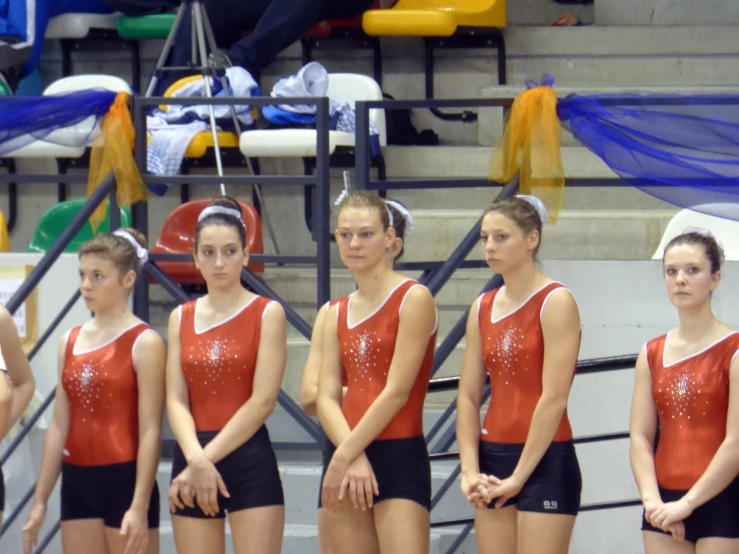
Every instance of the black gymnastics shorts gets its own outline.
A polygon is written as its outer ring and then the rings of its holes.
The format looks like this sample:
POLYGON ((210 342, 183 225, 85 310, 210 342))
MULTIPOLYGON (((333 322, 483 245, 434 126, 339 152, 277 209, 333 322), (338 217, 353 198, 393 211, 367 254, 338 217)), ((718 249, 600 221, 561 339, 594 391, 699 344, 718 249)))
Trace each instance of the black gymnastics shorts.
MULTIPOLYGON (((247 442, 239 447, 215 465, 231 497, 227 498, 218 493, 219 512, 214 516, 206 515, 195 502, 194 508, 177 509, 174 515, 197 518, 225 518, 225 512, 234 512, 247 509, 277 505, 284 505, 284 495, 276 458, 266 426, 262 426, 247 442)), ((172 470, 172 479, 179 475, 188 465, 178 444, 174 450, 172 470)), ((202 447, 206 445, 217 435, 218 431, 197 432, 198 439, 202 447)))
MULTIPOLYGON (((709 501, 695 509, 691 515, 684 520, 685 530, 685 540, 695 543, 702 538, 724 538, 735 539, 739 538, 739 478, 737 478, 725 489, 709 501)), ((686 494, 688 490, 673 490, 659 487, 661 499, 665 503, 679 500, 686 494)), ((665 534, 669 534, 651 525, 642 515, 642 531, 651 531, 665 534)))
MULTIPOLYGON (((100 466, 85 466, 75 465, 64 462, 62 466, 61 507, 61 521, 88 519, 102 519, 106 527, 120 528, 124 515, 130 508, 134 494, 136 482, 136 460, 124 463, 100 466)), ((149 530, 159 528, 160 508, 160 497, 156 481, 152 490, 147 517, 149 530)))
MULTIPOLYGON (((418 503, 425 509, 430 511, 431 501, 431 470, 429 457, 425 440, 423 436, 409 438, 381 440, 374 441, 364 450, 378 482, 379 495, 374 496, 374 504, 391 499, 407 499, 418 503)), ((323 453, 323 469, 319 494, 318 508, 322 508, 321 493, 326 470, 336 449, 332 442, 328 441, 323 453)))
MULTIPOLYGON (((580 506, 582 485, 581 473, 574 445, 571 441, 552 443, 518 495, 508 500, 504 506, 516 505, 519 511, 553 514, 577 515, 580 506)), ((494 476, 502 480, 510 476, 516 468, 524 446, 523 444, 508 444, 480 441, 479 454, 480 473, 494 476)), ((493 508, 495 504, 494 499, 488 507, 493 508)))

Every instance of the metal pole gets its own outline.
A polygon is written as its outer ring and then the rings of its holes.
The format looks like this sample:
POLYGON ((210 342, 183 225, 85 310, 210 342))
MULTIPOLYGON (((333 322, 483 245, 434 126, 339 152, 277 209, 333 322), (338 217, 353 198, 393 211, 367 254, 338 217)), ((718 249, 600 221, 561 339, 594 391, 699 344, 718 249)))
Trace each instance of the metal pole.
POLYGON ((317 252, 317 305, 321 306, 331 299, 330 260, 330 240, 329 236, 330 200, 329 122, 329 99, 325 97, 319 101, 317 108, 317 145, 316 168, 317 185, 316 190, 315 228, 317 252))

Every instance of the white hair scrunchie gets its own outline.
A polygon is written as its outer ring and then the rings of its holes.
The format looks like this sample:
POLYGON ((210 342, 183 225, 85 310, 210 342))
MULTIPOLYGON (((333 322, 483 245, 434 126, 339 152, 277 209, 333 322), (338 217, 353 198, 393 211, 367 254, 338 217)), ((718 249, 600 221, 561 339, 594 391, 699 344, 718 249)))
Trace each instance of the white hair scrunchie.
POLYGON ((213 206, 209 206, 203 209, 200 213, 198 217, 198 222, 199 222, 206 217, 217 214, 223 214, 230 215, 234 217, 239 220, 244 228, 247 228, 242 218, 242 213, 236 209, 224 206, 215 205, 213 206))
POLYGON ((711 238, 715 241, 718 247, 720 255, 720 262, 722 265, 725 261, 725 251, 723 243, 708 229, 706 228, 694 226, 689 226, 684 229, 682 233, 683 235, 692 233, 701 235, 706 237, 711 238))
POLYGON ((141 266, 147 263, 148 259, 148 253, 147 249, 140 245, 139 243, 133 235, 127 231, 122 229, 119 229, 115 231, 114 230, 113 235, 118 236, 126 240, 131 243, 135 250, 136 254, 141 266))
POLYGON ((548 213, 544 204, 538 197, 531 195, 517 195, 517 197, 530 203, 534 207, 541 219, 543 225, 547 223, 548 217, 548 213))
MULTIPOLYGON (((387 206, 391 206, 399 212, 400 212, 405 221, 405 232, 403 238, 407 238, 413 232, 415 221, 410 211, 397 201, 389 200, 385 202, 387 206)), ((395 226, 394 217, 392 211, 388 208, 390 222, 390 226, 395 226)))

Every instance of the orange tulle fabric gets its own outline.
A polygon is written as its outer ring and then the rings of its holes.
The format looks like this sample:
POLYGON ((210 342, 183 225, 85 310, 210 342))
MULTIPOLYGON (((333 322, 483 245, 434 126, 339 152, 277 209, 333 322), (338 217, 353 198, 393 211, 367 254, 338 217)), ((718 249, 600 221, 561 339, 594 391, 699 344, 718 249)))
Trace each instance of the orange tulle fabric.
MULTIPOLYGON (((135 133, 128 107, 128 94, 120 92, 109 110, 102 120, 91 149, 87 191, 88 198, 112 170, 115 174, 117 203, 121 206, 128 206, 148 199, 148 190, 141 176, 133 156, 135 133)), ((89 219, 94 233, 105 219, 107 210, 107 202, 102 202, 89 219)))
POLYGON ((526 90, 518 95, 507 115, 503 137, 498 149, 492 153, 490 173, 491 180, 501 183, 508 183, 520 172, 520 182, 519 189, 522 194, 531 194, 541 199, 547 209, 550 223, 556 223, 562 206, 565 180, 561 152, 561 127, 557 112, 557 95, 554 89, 548 86, 537 86, 526 90))

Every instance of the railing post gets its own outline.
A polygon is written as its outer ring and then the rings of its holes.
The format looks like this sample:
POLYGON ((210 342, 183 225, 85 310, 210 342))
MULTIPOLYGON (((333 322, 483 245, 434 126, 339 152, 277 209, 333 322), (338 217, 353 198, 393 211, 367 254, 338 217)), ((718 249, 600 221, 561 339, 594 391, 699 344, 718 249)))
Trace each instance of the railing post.
POLYGON ((366 101, 357 101, 355 104, 355 188, 359 190, 362 189, 367 189, 370 178, 370 168, 371 162, 370 158, 369 137, 370 128, 369 123, 369 111, 366 101))
MULTIPOLYGON (((135 160, 145 184, 147 172, 147 145, 146 141, 147 133, 145 114, 145 106, 139 104, 138 97, 133 96, 133 111, 134 127, 136 131, 135 142, 135 160)), ((134 286, 133 297, 133 313, 148 324, 149 320, 149 291, 148 280, 142 273, 137 280, 134 286)), ((148 242, 148 202, 140 201, 132 206, 133 227, 141 233, 148 242)))
POLYGON ((316 174, 317 182, 316 193, 315 228, 317 252, 317 305, 320 306, 329 301, 331 297, 329 228, 330 220, 330 188, 329 133, 329 99, 325 97, 320 99, 318 104, 316 174))

